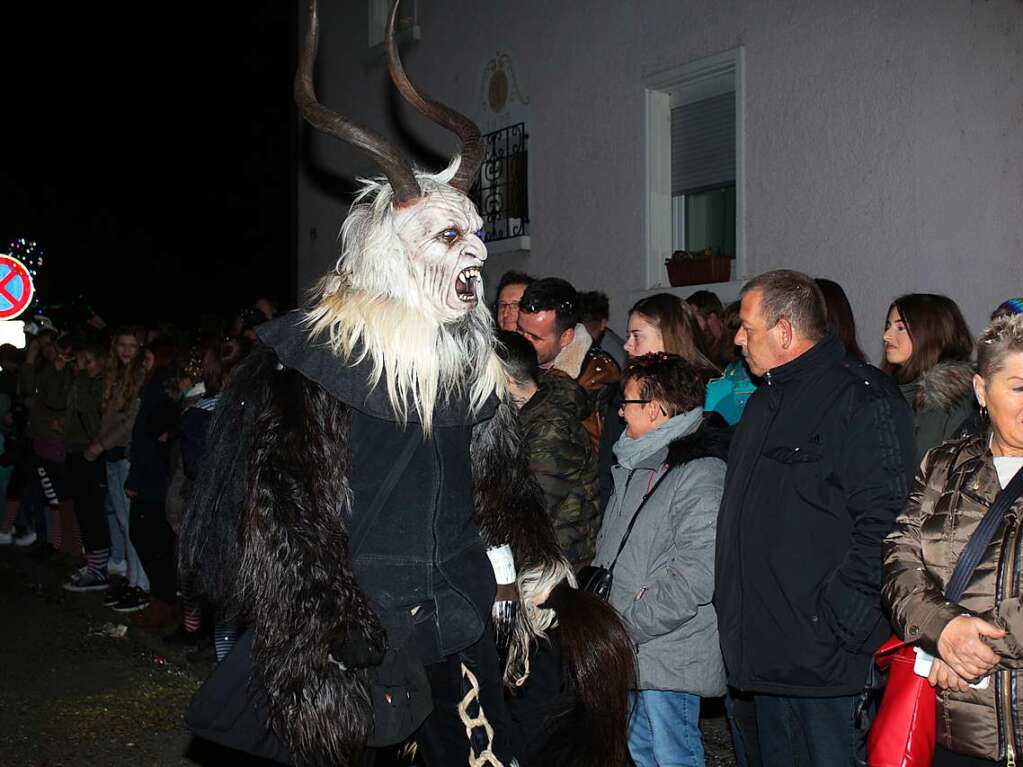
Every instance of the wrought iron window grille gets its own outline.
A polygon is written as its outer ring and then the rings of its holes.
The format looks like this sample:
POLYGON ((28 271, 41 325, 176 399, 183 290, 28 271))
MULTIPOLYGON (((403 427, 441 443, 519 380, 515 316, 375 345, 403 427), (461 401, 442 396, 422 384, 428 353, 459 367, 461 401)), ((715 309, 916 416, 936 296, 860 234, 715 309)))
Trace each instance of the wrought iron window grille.
POLYGON ((484 135, 482 139, 485 149, 485 156, 480 171, 480 175, 470 194, 484 222, 484 241, 490 242, 529 235, 529 223, 528 204, 528 135, 523 122, 484 135))

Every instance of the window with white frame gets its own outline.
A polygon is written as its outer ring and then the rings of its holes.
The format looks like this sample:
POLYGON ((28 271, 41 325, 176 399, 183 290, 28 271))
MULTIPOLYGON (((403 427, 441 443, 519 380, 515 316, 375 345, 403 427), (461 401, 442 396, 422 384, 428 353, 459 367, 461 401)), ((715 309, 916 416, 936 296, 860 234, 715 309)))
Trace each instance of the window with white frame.
POLYGON ((668 286, 669 282, 665 261, 677 250, 698 253, 708 250, 731 259, 730 279, 738 279, 742 273, 744 250, 743 211, 743 58, 741 48, 654 74, 646 78, 646 289, 668 286))

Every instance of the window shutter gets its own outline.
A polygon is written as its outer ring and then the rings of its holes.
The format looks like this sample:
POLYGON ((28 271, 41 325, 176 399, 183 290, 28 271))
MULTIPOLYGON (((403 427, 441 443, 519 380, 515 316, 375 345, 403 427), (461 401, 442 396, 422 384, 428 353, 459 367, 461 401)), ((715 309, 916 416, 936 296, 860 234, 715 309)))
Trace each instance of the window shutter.
POLYGON ((671 138, 672 194, 676 196, 714 187, 724 186, 735 182, 735 93, 729 92, 671 109, 671 138))

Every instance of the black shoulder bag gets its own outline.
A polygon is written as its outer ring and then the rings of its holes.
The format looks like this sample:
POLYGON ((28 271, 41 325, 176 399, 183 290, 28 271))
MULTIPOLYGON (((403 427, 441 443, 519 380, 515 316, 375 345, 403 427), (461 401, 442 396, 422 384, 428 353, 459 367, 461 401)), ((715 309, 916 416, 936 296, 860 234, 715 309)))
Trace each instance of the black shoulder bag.
MULTIPOLYGON (((371 747, 387 747, 401 742, 415 732, 433 709, 432 693, 424 665, 416 650, 410 626, 385 625, 388 635, 388 645, 383 659, 379 665, 368 668, 369 693, 374 715, 374 725, 366 743, 371 747)), ((374 496, 371 506, 361 519, 353 521, 349 545, 349 557, 354 561, 376 519, 411 460, 416 449, 424 443, 420 438, 410 436, 407 444, 374 496)))
POLYGON ((972 535, 961 553, 945 590, 946 601, 956 604, 962 596, 969 582, 1007 511, 1023 493, 1023 469, 1021 469, 997 496, 972 535))
POLYGON ((641 511, 665 478, 671 474, 674 467, 669 467, 657 480, 651 488, 643 497, 632 517, 611 564, 607 567, 592 565, 582 567, 577 574, 578 588, 592 594, 606 601, 608 601, 613 583, 613 572, 618 560, 624 549, 641 511))

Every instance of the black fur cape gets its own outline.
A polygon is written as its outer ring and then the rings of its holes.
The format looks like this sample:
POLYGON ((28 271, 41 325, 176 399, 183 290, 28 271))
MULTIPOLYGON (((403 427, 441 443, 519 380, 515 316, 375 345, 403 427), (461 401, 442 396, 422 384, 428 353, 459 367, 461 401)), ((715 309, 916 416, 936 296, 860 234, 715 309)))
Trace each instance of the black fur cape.
MULTIPOLYGON (((356 763, 373 724, 365 671, 345 671, 328 661, 328 644, 356 630, 378 645, 384 641, 383 630, 353 576, 347 555, 348 535, 344 521, 351 499, 350 406, 301 372, 283 365, 273 349, 259 345, 234 373, 217 406, 210 428, 207 457, 180 538, 181 573, 226 614, 247 624, 253 633, 252 656, 255 683, 267 692, 270 728, 288 747, 296 765, 342 765, 356 763)), ((481 536, 488 546, 511 543, 522 588, 530 573, 559 573, 568 570, 538 489, 520 451, 516 415, 503 403, 491 418, 474 427, 471 451, 476 519, 481 536)), ((530 625, 536 610, 519 609, 516 636, 528 639, 542 634, 542 628, 530 625)))

